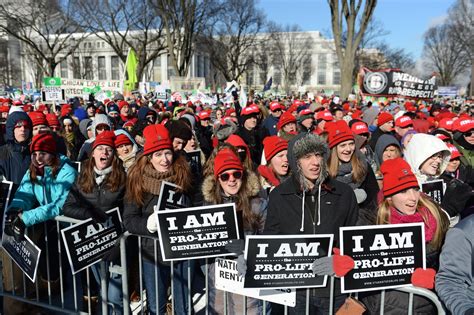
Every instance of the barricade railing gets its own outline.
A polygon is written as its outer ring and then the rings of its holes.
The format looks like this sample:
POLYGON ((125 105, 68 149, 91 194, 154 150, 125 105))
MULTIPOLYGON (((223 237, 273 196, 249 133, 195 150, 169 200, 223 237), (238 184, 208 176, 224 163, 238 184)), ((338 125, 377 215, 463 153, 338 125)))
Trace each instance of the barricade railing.
MULTIPOLYGON (((144 272, 144 259, 142 244, 142 239, 147 238, 153 240, 153 257, 146 258, 154 264, 154 278, 155 292, 154 297, 158 314, 160 297, 168 302, 168 313, 181 315, 194 313, 207 314, 211 312, 209 304, 210 280, 208 276, 211 260, 207 259, 170 263, 169 272, 169 291, 166 284, 160 288, 159 282, 162 275, 168 276, 167 272, 158 269, 159 253, 159 245, 158 238, 139 236, 125 232, 120 239, 120 265, 114 265, 101 262, 77 274, 72 274, 63 246, 61 235, 61 229, 82 221, 59 215, 55 220, 57 243, 55 239, 47 239, 52 233, 45 233, 41 236, 45 246, 41 255, 45 255, 45 274, 39 272, 34 284, 22 274, 20 289, 7 291, 2 287, 0 296, 12 298, 19 301, 54 311, 82 314, 92 314, 94 306, 91 297, 91 281, 96 281, 90 268, 95 267, 100 275, 100 309, 102 314, 108 314, 113 305, 109 303, 107 290, 110 274, 121 275, 121 297, 124 309, 119 310, 115 309, 117 314, 128 315, 132 313, 130 305, 130 292, 137 288, 140 298, 140 302, 134 310, 134 314, 144 314, 152 297, 148 296, 150 292, 145 292, 145 277, 151 277, 144 272), (192 279, 195 272, 202 270, 204 277, 202 285, 194 296, 192 279), (134 268, 133 273, 138 275, 138 282, 134 288, 129 287, 130 273, 130 267, 134 268), (138 257, 131 257, 129 247, 131 237, 137 238, 131 240, 136 243, 138 250, 138 257), (175 289, 180 289, 182 296, 179 301, 175 301, 175 289), (59 279, 52 279, 52 270, 57 268, 59 279), (52 257, 52 245, 57 246, 57 257, 52 257), (27 291, 32 285, 34 290, 33 294, 27 291), (175 312, 176 308, 180 310, 187 309, 186 313, 182 311, 175 312), (83 296, 87 297, 87 301, 84 306, 83 296), (181 305, 184 300, 187 307, 181 305), (199 310, 193 309, 199 304, 199 310), (59 280, 59 291, 56 285, 59 280), (197 295, 196 302, 192 299, 197 295), (175 288, 176 283, 179 287, 175 288)), ((414 296, 422 296, 431 301, 436 308, 438 314, 445 314, 443 307, 436 294, 431 291, 416 287, 404 287, 397 290, 408 294, 409 300, 407 314, 413 314, 414 296)), ((334 314, 334 277, 329 277, 330 295, 329 313, 334 314)), ((6 274, 15 284, 15 277, 12 264, 9 269, 4 262, 3 266, 2 281, 6 274)), ((223 292, 223 314, 228 314, 232 305, 228 305, 228 292, 223 292)), ((306 289, 306 298, 305 313, 310 314, 309 302, 310 290, 306 289)), ((243 296, 242 305, 242 313, 247 314, 247 298, 243 296)), ((385 294, 382 290, 380 314, 383 314, 385 294)), ((262 301, 262 314, 267 314, 267 306, 269 302, 262 301)), ((51 228, 51 222, 43 224, 44 232, 51 228)), ((284 315, 291 313, 290 307, 284 306, 284 315)), ((34 235, 36 226, 30 229, 34 235)), ((146 279, 149 284, 151 279, 146 279)))

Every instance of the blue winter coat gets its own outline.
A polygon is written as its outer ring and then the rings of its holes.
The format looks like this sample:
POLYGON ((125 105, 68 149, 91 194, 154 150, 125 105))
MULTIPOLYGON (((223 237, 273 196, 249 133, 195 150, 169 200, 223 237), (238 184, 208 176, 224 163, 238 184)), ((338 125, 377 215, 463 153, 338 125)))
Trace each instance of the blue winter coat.
POLYGON ((280 119, 270 114, 265 120, 264 119, 263 125, 268 131, 270 136, 277 135, 278 130, 277 129, 277 125, 280 119))
POLYGON ((67 198, 69 191, 75 180, 78 172, 70 165, 67 157, 60 155, 60 169, 56 177, 53 179, 51 167, 45 167, 43 176, 38 176, 38 183, 31 182, 29 169, 25 174, 9 208, 19 208, 23 210, 22 219, 25 225, 29 226, 46 221, 53 218, 62 213, 62 208, 67 198))
POLYGON ((30 164, 30 158, 29 143, 31 139, 31 132, 29 139, 22 143, 16 142, 14 136, 14 128, 17 122, 21 120, 25 120, 28 121, 31 127, 31 120, 25 112, 12 112, 9 116, 6 122, 6 132, 5 136, 6 144, 0 147, 0 175, 5 177, 5 179, 14 183, 15 188, 19 185, 30 164))

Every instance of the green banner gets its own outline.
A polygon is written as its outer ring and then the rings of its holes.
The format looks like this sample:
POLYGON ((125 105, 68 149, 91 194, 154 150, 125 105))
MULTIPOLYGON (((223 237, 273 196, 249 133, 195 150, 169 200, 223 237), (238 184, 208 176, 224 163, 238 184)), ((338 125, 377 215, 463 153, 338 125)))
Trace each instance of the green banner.
POLYGON ((43 83, 45 87, 60 87, 61 85, 61 78, 59 77, 44 77, 43 79, 43 83))

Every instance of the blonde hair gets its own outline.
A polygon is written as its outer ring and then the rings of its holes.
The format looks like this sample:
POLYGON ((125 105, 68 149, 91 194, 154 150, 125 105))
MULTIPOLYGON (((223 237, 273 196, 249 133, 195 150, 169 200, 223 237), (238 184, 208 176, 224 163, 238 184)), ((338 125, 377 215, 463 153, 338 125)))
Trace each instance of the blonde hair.
MULTIPOLYGON (((367 172, 367 168, 363 161, 358 158, 356 150, 352 154, 350 161, 352 168, 352 178, 353 182, 359 184, 363 182, 366 176, 367 172)), ((337 154, 337 146, 334 146, 331 150, 329 159, 328 160, 328 173, 332 178, 336 178, 339 169, 340 161, 337 154)))
MULTIPOLYGON (((445 235, 449 227, 449 223, 448 219, 437 204, 423 194, 421 194, 418 203, 417 210, 421 208, 426 208, 432 214, 436 221, 437 227, 432 239, 430 243, 435 249, 440 249, 443 243, 445 235)), ((385 198, 379 206, 377 214, 376 224, 391 224, 391 213, 390 209, 392 205, 389 199, 385 198)), ((426 225, 428 221, 427 215, 421 212, 423 220, 426 225)))

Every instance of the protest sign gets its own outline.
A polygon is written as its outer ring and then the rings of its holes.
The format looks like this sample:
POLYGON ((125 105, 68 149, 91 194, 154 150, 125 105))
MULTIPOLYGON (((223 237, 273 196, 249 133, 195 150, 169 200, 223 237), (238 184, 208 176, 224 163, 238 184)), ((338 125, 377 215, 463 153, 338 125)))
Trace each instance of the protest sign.
POLYGON ((243 276, 239 276, 237 270, 237 261, 217 258, 215 264, 215 285, 217 289, 245 296, 259 299, 275 303, 294 307, 296 303, 296 293, 295 289, 258 289, 244 288, 243 281, 243 276))
POLYGON ((179 186, 169 182, 162 181, 157 205, 157 210, 165 210, 180 209, 185 208, 188 206, 186 201, 188 198, 184 193, 180 191, 181 189, 179 186))
POLYGON ((359 84, 361 87, 361 93, 364 95, 380 96, 393 97, 397 96, 409 98, 422 99, 431 99, 435 96, 436 84, 436 77, 433 77, 427 80, 423 80, 404 72, 394 69, 384 69, 376 71, 372 71, 366 68, 361 68, 359 78, 359 84))
POLYGON ((439 86, 437 92, 437 93, 439 96, 443 96, 454 97, 458 95, 458 91, 459 91, 458 87, 454 86, 439 86))
POLYGON ((423 183, 422 184, 422 191, 426 194, 430 196, 433 200, 439 204, 442 202, 444 194, 444 181, 442 180, 432 180, 434 181, 430 181, 423 183))
POLYGON ((173 92, 177 92, 192 93, 193 90, 197 90, 205 87, 205 78, 203 77, 195 77, 191 78, 185 77, 180 77, 172 76, 174 77, 170 77, 170 83, 171 89, 173 92))
POLYGON ((61 88, 64 89, 65 97, 69 98, 77 96, 81 96, 85 93, 90 93, 109 92, 112 96, 115 93, 122 93, 122 84, 120 80, 89 80, 71 79, 67 79, 61 78, 61 88))
POLYGON ((34 282, 36 278, 39 261, 40 260, 41 250, 33 243, 29 237, 25 235, 25 240, 19 242, 15 241, 14 237, 7 235, 3 232, 2 242, 2 246, 5 251, 8 255, 31 281, 34 282))
POLYGON ((0 185, 0 209, 4 210, 3 211, 3 214, 5 214, 8 206, 13 185, 13 182, 9 181, 3 180, 0 185))
POLYGON ((327 276, 317 276, 312 273, 311 266, 315 259, 321 258, 329 255, 333 240, 333 235, 325 234, 319 234, 317 235, 289 235, 267 236, 256 236, 252 235, 246 237, 245 255, 247 262, 247 269, 244 284, 244 288, 259 288, 263 289, 272 288, 295 288, 326 287, 327 276))
POLYGON ((73 274, 85 269, 101 260, 105 253, 115 245, 119 238, 122 232, 121 223, 121 218, 118 206, 106 212, 109 217, 105 223, 96 223, 91 219, 87 219, 82 222, 63 229, 61 231, 66 250, 73 274))
POLYGON ((162 256, 164 261, 181 260, 233 255, 224 248, 230 240, 239 238, 237 219, 235 208, 235 203, 227 204, 208 206, 190 208, 171 210, 163 210, 157 211, 158 221, 158 232, 162 256))
POLYGON ((424 223, 412 223, 408 224, 380 225, 369 226, 340 227, 341 255, 351 256, 355 262, 355 267, 341 279, 341 288, 343 293, 377 290, 400 287, 410 285, 411 276, 415 269, 419 267, 425 268, 425 250, 424 223))
POLYGON ((198 174, 202 174, 201 150, 196 150, 195 151, 191 151, 187 152, 186 153, 190 159, 194 162, 192 166, 197 168, 194 171, 198 174))

